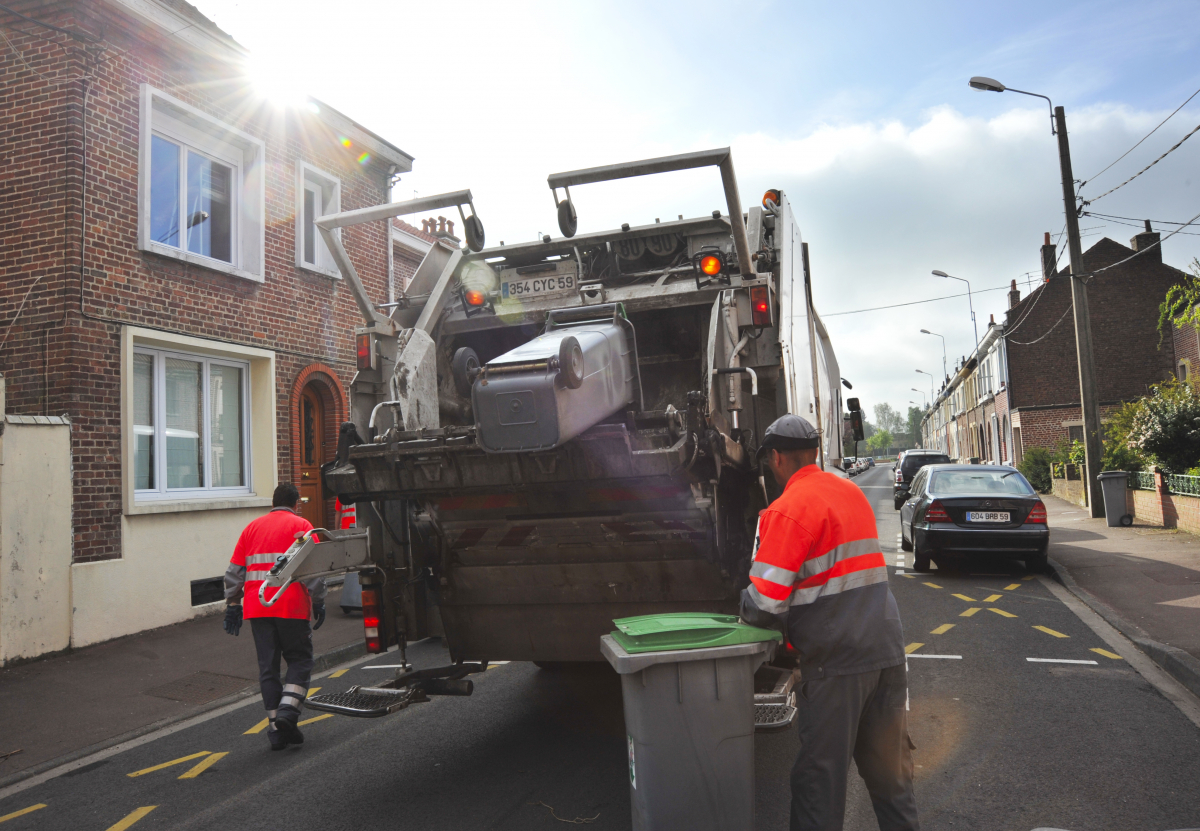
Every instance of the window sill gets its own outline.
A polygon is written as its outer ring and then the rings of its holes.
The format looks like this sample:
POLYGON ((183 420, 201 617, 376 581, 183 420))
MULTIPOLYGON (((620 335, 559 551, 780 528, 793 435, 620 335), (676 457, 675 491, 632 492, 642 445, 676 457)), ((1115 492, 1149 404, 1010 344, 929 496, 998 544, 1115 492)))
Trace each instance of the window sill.
POLYGON ((213 510, 224 510, 271 507, 271 498, 250 495, 241 496, 178 500, 162 499, 149 500, 136 502, 124 512, 126 516, 213 510))
POLYGON ((333 279, 341 279, 340 271, 336 269, 323 269, 311 264, 302 263, 298 263, 297 267, 301 270, 307 273, 318 275, 333 279))
POLYGON ((141 246, 141 250, 160 256, 180 261, 214 271, 260 283, 266 282, 262 275, 249 272, 218 260, 156 243, 150 243, 149 245, 141 246))

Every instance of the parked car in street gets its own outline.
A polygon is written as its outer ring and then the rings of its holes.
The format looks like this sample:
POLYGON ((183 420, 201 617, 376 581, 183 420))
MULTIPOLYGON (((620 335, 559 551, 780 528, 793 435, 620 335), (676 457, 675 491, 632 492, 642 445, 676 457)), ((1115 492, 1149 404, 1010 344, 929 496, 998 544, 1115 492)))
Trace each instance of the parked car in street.
POLYGON ((913 449, 902 453, 893 469, 895 474, 894 483, 894 507, 898 511, 908 498, 911 483, 919 470, 925 465, 950 463, 951 459, 945 454, 937 450, 913 449))
POLYGON ((910 496, 900 508, 902 549, 914 552, 914 571, 928 571, 931 559, 938 560, 940 555, 956 555, 968 558, 981 555, 1006 555, 1023 560, 1028 571, 1038 574, 1046 569, 1049 534, 1045 506, 1025 477, 1012 467, 967 465, 932 464, 921 468, 912 481, 910 496))

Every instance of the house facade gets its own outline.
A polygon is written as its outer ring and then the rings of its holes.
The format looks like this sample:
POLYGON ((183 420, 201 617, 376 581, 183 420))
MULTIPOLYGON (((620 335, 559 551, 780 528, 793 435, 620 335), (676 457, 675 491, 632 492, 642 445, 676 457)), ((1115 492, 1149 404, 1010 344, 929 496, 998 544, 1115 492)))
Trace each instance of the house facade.
MULTIPOLYGON (((13 48, 0 53, 0 134, 5 136, 0 214, 0 319, 9 327, 0 357, 8 414, 64 417, 69 421, 72 482, 70 549, 60 554, 69 579, 69 645, 79 646, 200 615, 221 600, 220 578, 241 528, 269 508, 272 491, 281 481, 295 481, 302 493, 301 512, 317 526, 332 523, 332 504, 320 493, 319 466, 332 457, 355 366, 352 331, 362 318, 313 224, 323 214, 386 203, 395 177, 411 169, 411 156, 321 101, 285 109, 261 98, 247 79, 245 50, 183 0, 24 2, 6 32, 13 48)), ((389 223, 347 227, 340 235, 371 298, 382 307, 397 294, 397 250, 389 223)))

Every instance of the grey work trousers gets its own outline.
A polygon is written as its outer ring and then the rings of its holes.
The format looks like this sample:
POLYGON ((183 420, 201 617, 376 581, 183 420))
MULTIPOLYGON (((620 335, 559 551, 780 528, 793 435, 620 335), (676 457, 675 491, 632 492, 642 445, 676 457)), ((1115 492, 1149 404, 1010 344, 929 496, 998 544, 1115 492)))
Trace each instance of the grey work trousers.
POLYGON ((792 797, 790 831, 841 831, 844 822, 849 766, 852 757, 867 787, 881 831, 919 831, 919 823, 913 787, 912 747, 907 728, 907 684, 905 664, 880 670, 804 681, 795 697, 801 747, 791 775, 792 797))
POLYGON ((250 619, 260 670, 260 685, 263 702, 270 719, 281 718, 296 724, 306 695, 314 662, 311 625, 307 619, 289 619, 268 617, 250 619), (281 657, 287 661, 286 677, 281 679, 280 672, 281 657))

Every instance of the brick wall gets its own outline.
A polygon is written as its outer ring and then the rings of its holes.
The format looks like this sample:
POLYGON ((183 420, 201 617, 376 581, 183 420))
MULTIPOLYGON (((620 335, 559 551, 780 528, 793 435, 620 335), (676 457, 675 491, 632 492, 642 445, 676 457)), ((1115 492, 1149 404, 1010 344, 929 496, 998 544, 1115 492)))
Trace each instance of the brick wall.
MULTIPOLYGON (((280 480, 291 479, 291 395, 296 377, 311 363, 326 365, 344 388, 354 373, 351 332, 361 319, 348 289, 341 281, 296 268, 294 243, 295 165, 299 159, 340 178, 342 210, 387 202, 387 172, 374 161, 358 164, 359 148, 345 148, 334 130, 310 112, 280 111, 247 97, 249 88, 230 67, 171 42, 105 4, 27 4, 19 9, 59 26, 103 34, 103 59, 91 62, 66 35, 6 31, 24 62, 7 49, 0 53, 0 139, 3 143, 0 200, 0 320, 11 320, 27 288, 40 277, 0 356, 12 413, 69 413, 73 421, 75 561, 120 557, 120 334, 122 323, 157 328, 214 340, 275 350, 280 480), (265 282, 260 283, 137 250, 139 111, 139 85, 145 82, 265 142, 265 282), (79 264, 83 172, 82 135, 87 124, 86 229, 82 282, 79 264), (85 114, 82 82, 61 83, 86 71, 92 76, 85 114)), ((372 299, 386 301, 388 231, 384 222, 344 229, 342 239, 372 299)))
POLYGON ((1172 528, 1176 527, 1194 533, 1200 533, 1200 498, 1184 495, 1168 493, 1161 474, 1155 474, 1156 489, 1152 491, 1148 490, 1129 490, 1128 510, 1141 523, 1172 528))

